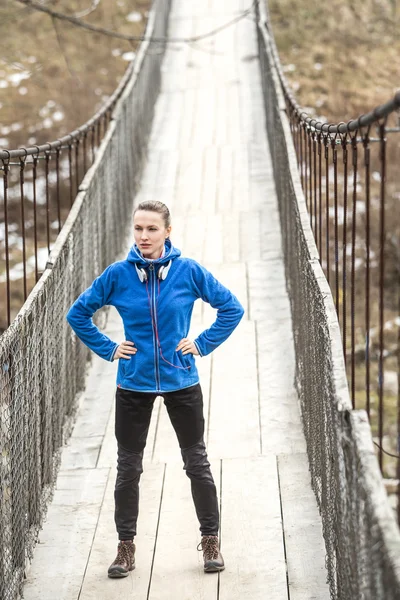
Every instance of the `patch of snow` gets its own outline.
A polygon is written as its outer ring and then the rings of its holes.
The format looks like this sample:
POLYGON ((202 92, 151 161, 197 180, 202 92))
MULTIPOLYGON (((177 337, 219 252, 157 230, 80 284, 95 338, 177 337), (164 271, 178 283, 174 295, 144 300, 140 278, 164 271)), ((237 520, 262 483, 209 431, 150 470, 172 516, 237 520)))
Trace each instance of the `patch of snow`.
POLYGON ((372 179, 377 182, 381 182, 381 176, 380 172, 376 171, 375 170, 372 174, 372 179))
POLYGON ((126 61, 131 61, 135 58, 136 54, 136 53, 131 51, 129 52, 125 52, 122 56, 121 58, 126 61))
POLYGON ((45 118, 43 122, 43 127, 47 129, 51 128, 53 124, 53 120, 50 118, 45 118))
POLYGON ((8 81, 4 79, 1 79, 0 82, 0 89, 4 89, 8 87, 8 81))
POLYGON ((23 248, 22 238, 19 234, 15 233, 9 233, 9 235, 8 239, 10 247, 14 247, 18 250, 22 250, 23 248))
POLYGON ((20 131, 22 128, 23 127, 21 123, 13 123, 11 126, 11 130, 14 131, 20 131))
MULTIPOLYGON (((337 221, 339 225, 342 225, 344 221, 344 211, 343 207, 339 206, 337 208, 337 221)), ((330 207, 329 210, 329 214, 332 219, 336 218, 335 217, 335 209, 334 207, 330 207)))
POLYGON ((54 108, 56 106, 56 102, 53 100, 48 100, 46 105, 50 108, 54 108))
POLYGON ((357 199, 357 213, 360 214, 364 214, 366 211, 365 202, 363 201, 358 201, 357 199))
POLYGON ((126 16, 126 20, 130 22, 139 22, 142 20, 142 16, 139 12, 135 11, 132 12, 126 16))
POLYGON ((314 69, 319 71, 322 70, 323 66, 322 64, 317 62, 317 63, 314 64, 314 69))
POLYGON ((63 112, 58 110, 59 111, 54 112, 52 116, 53 120, 57 122, 58 122, 64 119, 64 114, 63 112))
MULTIPOLYGON (((36 197, 38 205, 44 205, 46 202, 46 183, 45 176, 39 176, 36 180, 36 197)), ((24 188, 24 195, 27 201, 33 202, 34 196, 34 188, 32 180, 25 179, 24 188)), ((8 195, 10 199, 20 199, 20 188, 18 184, 9 187, 8 191, 8 195)), ((50 173, 49 175, 49 182, 50 180, 50 173)))
POLYGON ((22 81, 30 78, 30 73, 27 71, 20 71, 22 72, 13 73, 8 75, 8 80, 14 87, 19 86, 22 81))
POLYGON ((28 144, 31 145, 37 144, 36 143, 36 138, 34 137, 30 137, 28 140, 28 144))
POLYGON ((47 117, 49 114, 49 109, 46 105, 39 110, 39 115, 42 117, 47 117))
MULTIPOLYGON (((37 254, 38 264, 38 268, 40 271, 44 270, 46 265, 49 254, 48 252, 47 247, 43 248, 39 248, 37 254)), ((35 263, 35 258, 36 257, 32 256, 27 260, 27 265, 33 269, 34 269, 35 263)))
POLYGON ((116 48, 114 48, 111 53, 113 55, 111 56, 117 57, 121 55, 122 53, 122 51, 120 49, 116 48))
POLYGON ((6 138, 0 138, 0 147, 2 147, 7 148, 8 144, 8 139, 6 138))
POLYGON ((30 56, 27 58, 27 62, 31 64, 33 64, 37 62, 37 60, 35 56, 30 56))
POLYGON ((358 257, 356 257, 355 260, 355 270, 360 269, 364 264, 364 260, 358 257))
POLYGON ((20 87, 19 87, 18 91, 20 95, 26 95, 28 93, 28 89, 26 87, 22 86, 20 87))
POLYGON ((296 66, 293 64, 290 64, 282 66, 282 71, 285 72, 294 72, 296 70, 296 66))
MULTIPOLYGON (((37 253, 38 267, 38 271, 43 271, 45 268, 49 254, 48 253, 47 247, 45 248, 39 248, 37 253)), ((10 270, 10 280, 15 281, 23 278, 24 272, 24 268, 23 261, 13 266, 10 270)), ((26 264, 26 271, 28 276, 34 273, 35 267, 35 256, 33 255, 27 259, 26 264)), ((0 282, 6 282, 6 273, 3 273, 0 277, 0 282)))

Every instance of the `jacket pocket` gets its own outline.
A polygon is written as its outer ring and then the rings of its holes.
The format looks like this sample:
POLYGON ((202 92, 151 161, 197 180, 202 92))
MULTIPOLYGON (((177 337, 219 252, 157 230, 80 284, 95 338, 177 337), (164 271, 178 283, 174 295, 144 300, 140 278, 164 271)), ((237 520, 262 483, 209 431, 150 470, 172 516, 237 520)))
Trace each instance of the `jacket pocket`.
POLYGON ((192 354, 183 355, 181 351, 177 352, 178 359, 178 363, 180 363, 180 366, 188 371, 190 370, 192 366, 193 356, 192 354))

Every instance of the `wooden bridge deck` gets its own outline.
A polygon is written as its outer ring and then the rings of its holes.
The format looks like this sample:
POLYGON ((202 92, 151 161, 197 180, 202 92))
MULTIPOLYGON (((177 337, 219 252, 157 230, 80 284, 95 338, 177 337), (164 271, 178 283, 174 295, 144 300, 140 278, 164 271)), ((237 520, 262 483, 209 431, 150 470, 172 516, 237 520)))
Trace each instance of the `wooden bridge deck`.
MULTIPOLYGON (((107 568, 114 558, 117 543, 113 520, 113 488, 115 476, 116 448, 113 433, 113 407, 116 365, 95 358, 72 437, 64 451, 56 491, 24 588, 25 600, 110 600, 116 597, 144 600, 244 600, 328 600, 321 524, 311 488, 296 394, 293 387, 294 359, 289 302, 286 294, 277 203, 265 131, 254 22, 249 18, 198 44, 169 47, 163 67, 163 85, 156 109, 148 160, 139 199, 159 199, 169 204, 173 217, 173 242, 187 255, 199 260, 236 293, 247 310, 243 322, 229 340, 209 357, 198 359, 206 405, 205 410, 208 449, 221 498, 221 541, 227 569, 221 574, 203 574, 201 554, 196 551, 199 535, 188 481, 182 469, 179 449, 162 403, 156 404, 146 451, 137 542, 137 568, 126 580, 108 580, 107 568)), ((243 0, 175 0, 170 21, 170 35, 179 36, 201 33, 220 25, 248 7, 243 0)), ((193 331, 197 331, 213 320, 213 310, 199 303, 194 314, 193 331)), ((107 332, 116 341, 123 339, 121 324, 112 311, 107 332)))

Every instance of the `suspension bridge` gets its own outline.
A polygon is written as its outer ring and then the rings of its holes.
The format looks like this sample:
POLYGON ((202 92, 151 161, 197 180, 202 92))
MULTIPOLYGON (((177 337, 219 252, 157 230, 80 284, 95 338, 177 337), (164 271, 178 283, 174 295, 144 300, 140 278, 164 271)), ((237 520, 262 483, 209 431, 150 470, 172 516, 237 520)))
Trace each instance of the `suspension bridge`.
MULTIPOLYGON (((116 593, 139 599, 199 599, 344 600, 394 600, 400 597, 400 536, 379 469, 385 441, 382 418, 377 461, 367 411, 356 409, 357 350, 355 337, 356 315, 343 300, 348 292, 354 309, 357 230, 339 242, 339 181, 351 182, 343 193, 355 223, 359 163, 355 158, 359 147, 376 154, 381 175, 378 198, 385 203, 385 152, 388 135, 397 132, 389 120, 400 105, 399 97, 351 124, 324 125, 303 115, 286 88, 264 5, 255 3, 250 11, 243 0, 197 2, 177 0, 154 2, 139 53, 107 106, 86 125, 51 145, 1 152, 5 212, 15 184, 25 207, 28 180, 36 203, 36 182, 43 177, 47 208, 43 215, 50 255, 41 270, 36 239, 32 275, 26 266, 23 274, 26 303, 13 318, 11 265, 6 266, 5 303, 8 325, 0 340, 2 376, 0 388, 0 599, 82 600, 115 598, 116 593), (221 348, 197 362, 205 398, 206 442, 221 502, 221 546, 227 569, 218 575, 204 575, 197 547, 199 535, 187 478, 182 469, 179 448, 161 400, 155 405, 146 451, 137 539, 137 568, 124 581, 108 580, 106 571, 117 549, 112 510, 116 455, 113 411, 116 365, 94 357, 87 371, 88 352, 69 330, 64 317, 73 300, 113 260, 125 256, 132 241, 130 218, 134 204, 147 199, 161 200, 170 207, 173 220, 172 243, 203 264, 237 295, 246 310, 241 326, 221 348), (187 39, 215 29, 219 33, 195 43, 165 44, 164 38, 187 39), (333 237, 329 242, 329 173, 332 179, 333 237), (59 221, 54 241, 50 225, 52 210, 59 221), (373 141, 370 128, 377 123, 379 134, 373 141), (347 344, 346 316, 351 326, 347 344), (54 162, 56 176, 48 176, 54 162)), ((96 321, 115 342, 124 338, 119 317, 111 308, 96 315, 96 321)), ((214 319, 210 306, 195 306, 193 335, 214 319)), ((382 407, 385 346, 382 332, 376 351, 381 373, 382 407)), ((383 265, 381 278, 380 325, 384 332, 383 265)))

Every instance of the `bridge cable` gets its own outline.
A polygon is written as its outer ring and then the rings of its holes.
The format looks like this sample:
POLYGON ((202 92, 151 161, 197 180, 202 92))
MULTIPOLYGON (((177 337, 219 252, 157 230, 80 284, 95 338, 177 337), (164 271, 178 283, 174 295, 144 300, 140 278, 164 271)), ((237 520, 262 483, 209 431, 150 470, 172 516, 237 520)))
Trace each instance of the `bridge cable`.
POLYGON ((249 8, 242 12, 236 17, 222 25, 208 32, 194 36, 188 37, 147 37, 144 35, 131 35, 119 33, 111 30, 86 23, 79 18, 61 13, 40 4, 34 0, 14 0, 27 7, 49 15, 53 18, 63 20, 69 22, 74 25, 93 32, 112 37, 129 41, 146 41, 152 43, 192 43, 214 36, 225 29, 235 24, 248 16, 253 10, 259 4, 260 0, 254 0, 249 8))

